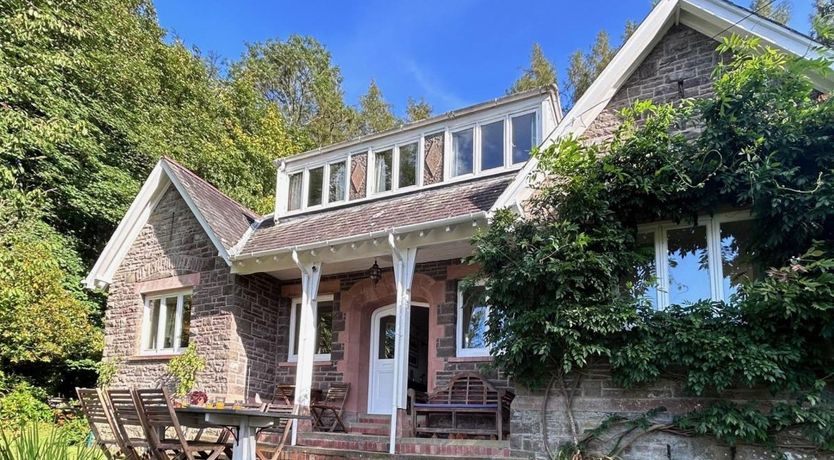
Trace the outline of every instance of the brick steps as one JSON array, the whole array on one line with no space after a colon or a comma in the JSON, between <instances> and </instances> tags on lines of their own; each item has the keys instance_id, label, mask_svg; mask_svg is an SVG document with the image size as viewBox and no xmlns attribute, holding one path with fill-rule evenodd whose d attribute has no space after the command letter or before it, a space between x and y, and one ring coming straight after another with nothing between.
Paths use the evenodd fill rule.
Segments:
<instances>
[{"instance_id":1,"label":"brick steps","mask_svg":"<svg viewBox=\"0 0 834 460\"><path fill-rule=\"evenodd\" d=\"M386 423L347 422L346 422L348 433L355 434L376 435L383 436L389 433L390 424Z\"/></svg>"},{"instance_id":2,"label":"brick steps","mask_svg":"<svg viewBox=\"0 0 834 460\"><path fill-rule=\"evenodd\" d=\"M399 455L391 456L387 453L389 446L387 436L337 433L302 433L299 438L299 446L289 448L294 454L315 455L331 455L335 458L398 458L402 459L419 458L456 458L465 457L470 460L485 458L528 458L525 453L511 450L508 441L480 440L454 440L430 438L401 438L398 442ZM328 457L308 457L311 459ZM296 458L309 458L307 457L292 457Z\"/></svg>"},{"instance_id":3,"label":"brick steps","mask_svg":"<svg viewBox=\"0 0 834 460\"><path fill-rule=\"evenodd\" d=\"M368 459L413 460L425 459L436 460L445 460L460 459L460 456L416 454L397 454L393 455L382 452L367 452L355 450L336 449L300 446L286 447L282 453L280 458L283 460L324 460L347 459ZM467 460L485 460L497 458L493 456L467 456ZM525 457L498 457L510 460L526 460L531 457L523 456Z\"/></svg>"}]
</instances>

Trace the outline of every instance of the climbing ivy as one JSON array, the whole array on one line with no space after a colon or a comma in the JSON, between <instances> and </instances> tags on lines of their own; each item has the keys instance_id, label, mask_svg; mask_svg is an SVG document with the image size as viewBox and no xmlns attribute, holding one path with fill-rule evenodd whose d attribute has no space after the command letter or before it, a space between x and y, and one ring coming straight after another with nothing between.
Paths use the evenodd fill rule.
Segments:
<instances>
[{"instance_id":1,"label":"climbing ivy","mask_svg":"<svg viewBox=\"0 0 834 460\"><path fill-rule=\"evenodd\" d=\"M723 60L713 75L713 94L707 98L663 105L641 101L622 111L623 123L610 142L594 146L570 137L537 153L536 189L521 215L508 211L497 212L492 226L474 238L474 256L492 308L487 333L496 365L506 370L516 381L549 390L555 382L567 398L587 367L607 363L616 382L630 388L665 379L679 380L687 391L696 396L740 388L763 388L779 396L780 403L747 405L719 402L662 424L632 423L629 433L637 429L714 436L729 444L746 443L777 446L787 437L802 437L805 446L834 450L834 410L825 393L834 369L834 232L834 103L815 89L806 75L827 73L831 61L790 58L751 39L729 37L717 49ZM747 283L727 302L704 301L657 310L632 293L634 270L652 260L637 244L638 225L658 221L697 223L699 217L730 209L749 210L755 219L749 253L758 266L764 267L762 278ZM574 450L582 453L599 433L574 433ZM609 419L602 428L624 425L621 421ZM623 449L619 440L609 456Z\"/></svg>"}]
</instances>

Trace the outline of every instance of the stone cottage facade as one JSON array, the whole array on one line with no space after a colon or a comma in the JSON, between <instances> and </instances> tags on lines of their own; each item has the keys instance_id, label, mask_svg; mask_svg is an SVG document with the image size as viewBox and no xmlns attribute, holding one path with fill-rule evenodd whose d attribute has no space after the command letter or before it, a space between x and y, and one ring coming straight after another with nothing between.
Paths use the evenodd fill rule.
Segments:
<instances>
[{"instance_id":1,"label":"stone cottage facade","mask_svg":"<svg viewBox=\"0 0 834 460\"><path fill-rule=\"evenodd\" d=\"M385 132L282 159L278 165L275 213L263 217L241 206L171 159L160 160L86 281L89 286L109 289L104 358L120 363L114 386L155 386L169 384L165 369L167 362L191 343L208 364L198 378L198 388L232 399L270 398L278 384L294 384L299 411L309 406L311 395L337 381L352 384L345 407L347 419L360 422L370 415L389 417L384 433L408 434L406 389L432 390L445 384L456 372L482 371L496 387L513 391L510 437L505 454L544 455L542 417L543 395L489 367L491 359L483 342L485 306L470 302L461 282L476 269L461 260L471 253L469 241L497 207L522 208L535 162L529 151L571 134L597 143L608 139L619 125L618 110L640 99L669 102L709 95L712 71L721 58L714 50L720 36L732 33L752 34L788 52L807 51L809 39L721 0L662 0L576 105L563 117L553 88L508 96ZM690 397L672 382L632 391L615 386L603 365L581 383L574 404L579 429L592 428L610 413L637 414L662 404L673 414L709 401ZM642 439L624 454L635 459L762 458L763 452L720 446L708 440L652 435ZM552 447L570 438L562 401L551 396L544 424ZM754 391L715 396L743 400L764 397ZM825 89L831 82L815 77Z\"/></svg>"}]
</instances>

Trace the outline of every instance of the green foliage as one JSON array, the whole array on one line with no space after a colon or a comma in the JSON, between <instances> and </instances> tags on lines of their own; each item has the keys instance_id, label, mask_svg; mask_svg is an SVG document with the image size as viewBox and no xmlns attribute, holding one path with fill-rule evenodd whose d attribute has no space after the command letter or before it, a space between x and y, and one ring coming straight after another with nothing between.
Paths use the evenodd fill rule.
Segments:
<instances>
[{"instance_id":1,"label":"green foliage","mask_svg":"<svg viewBox=\"0 0 834 460\"><path fill-rule=\"evenodd\" d=\"M82 416L65 419L57 428L65 438L68 444L77 446L83 444L91 433L90 426L86 418Z\"/></svg>"},{"instance_id":2,"label":"green foliage","mask_svg":"<svg viewBox=\"0 0 834 460\"><path fill-rule=\"evenodd\" d=\"M381 91L375 81L372 80L365 95L360 97L360 105L358 115L358 131L360 135L367 135L391 129L397 127L400 123L396 116L392 113L390 104L385 101Z\"/></svg>"},{"instance_id":3,"label":"green foliage","mask_svg":"<svg viewBox=\"0 0 834 460\"><path fill-rule=\"evenodd\" d=\"M6 394L0 398L0 431L8 429L15 429L29 423L44 422L51 420L52 414L52 410L44 401L46 397L45 393L41 390L26 383L18 383Z\"/></svg>"},{"instance_id":4,"label":"green foliage","mask_svg":"<svg viewBox=\"0 0 834 460\"><path fill-rule=\"evenodd\" d=\"M46 428L36 424L31 424L18 432L12 433L0 430L0 460L28 460L39 459L62 460L98 460L104 457L98 448L79 445L73 445L72 438L64 431Z\"/></svg>"},{"instance_id":5,"label":"green foliage","mask_svg":"<svg viewBox=\"0 0 834 460\"><path fill-rule=\"evenodd\" d=\"M566 139L538 153L537 188L522 219L508 211L496 213L492 227L476 237L473 260L479 264L492 308L487 332L496 363L516 380L535 386L583 368L596 361L607 361L617 382L629 388L665 378L679 380L694 395L713 395L735 388L766 388L788 401L770 406L713 405L675 420L674 430L715 436L728 443L774 444L778 436L798 434L822 449L834 447L834 406L823 396L834 366L834 172L830 143L834 128L834 105L828 97L818 97L804 73L823 70L830 62L792 59L750 40L732 37L719 46L719 53L734 57L716 69L712 97L671 106L640 102L623 111L623 124L609 144L592 146L578 139ZM633 295L628 281L648 257L636 246L637 225L659 221L690 222L727 208L749 209L757 220L749 253L758 265L770 268L763 279L745 284L729 303L705 301L656 311ZM700 130L683 132L694 125Z\"/></svg>"},{"instance_id":6,"label":"green foliage","mask_svg":"<svg viewBox=\"0 0 834 460\"><path fill-rule=\"evenodd\" d=\"M544 87L553 86L557 85L557 80L556 71L552 63L547 59L538 43L534 43L532 49L530 67L524 70L523 75L517 79L507 91L508 95Z\"/></svg>"},{"instance_id":7,"label":"green foliage","mask_svg":"<svg viewBox=\"0 0 834 460\"><path fill-rule=\"evenodd\" d=\"M101 388L108 388L118 372L121 362L119 358L113 358L109 359L104 359L97 364L97 371L98 377L97 382L97 386Z\"/></svg>"},{"instance_id":8,"label":"green foliage","mask_svg":"<svg viewBox=\"0 0 834 460\"><path fill-rule=\"evenodd\" d=\"M788 1L764 0L751 0L749 8L757 14L784 25L788 23L791 17L791 5Z\"/></svg>"},{"instance_id":9,"label":"green foliage","mask_svg":"<svg viewBox=\"0 0 834 460\"><path fill-rule=\"evenodd\" d=\"M181 354L170 360L168 364L168 372L176 381L176 396L183 396L193 389L196 382L197 373L205 368L205 360L197 354L196 346L193 343L188 345L187 349Z\"/></svg>"},{"instance_id":10,"label":"green foliage","mask_svg":"<svg viewBox=\"0 0 834 460\"><path fill-rule=\"evenodd\" d=\"M416 100L410 97L407 99L406 112L406 122L410 122L409 123L426 119L432 116L432 109L431 105L423 99Z\"/></svg>"}]
</instances>

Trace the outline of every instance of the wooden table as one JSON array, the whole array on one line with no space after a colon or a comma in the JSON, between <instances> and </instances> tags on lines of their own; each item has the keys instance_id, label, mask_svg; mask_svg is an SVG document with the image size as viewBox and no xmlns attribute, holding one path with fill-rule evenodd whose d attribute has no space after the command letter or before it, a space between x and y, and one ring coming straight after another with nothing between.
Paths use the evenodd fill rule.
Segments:
<instances>
[{"instance_id":1,"label":"wooden table","mask_svg":"<svg viewBox=\"0 0 834 460\"><path fill-rule=\"evenodd\" d=\"M230 408L217 409L195 406L174 409L178 415L183 414L185 418L202 417L202 421L207 425L227 427L236 426L238 430L236 443L233 449L232 460L256 460L256 433L258 428L270 427L275 425L280 419L309 419L309 416L296 415L266 412L249 408L236 409Z\"/></svg>"}]
</instances>

